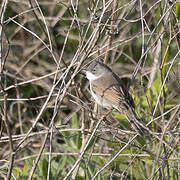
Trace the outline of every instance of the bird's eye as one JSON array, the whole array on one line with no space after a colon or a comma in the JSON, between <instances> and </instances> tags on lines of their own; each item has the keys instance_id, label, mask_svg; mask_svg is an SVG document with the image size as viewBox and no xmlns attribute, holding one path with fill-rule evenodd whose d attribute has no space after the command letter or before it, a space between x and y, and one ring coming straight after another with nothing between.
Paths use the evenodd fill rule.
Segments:
<instances>
[{"instance_id":1,"label":"bird's eye","mask_svg":"<svg viewBox=\"0 0 180 180\"><path fill-rule=\"evenodd\" d=\"M94 72L97 70L94 68L91 70Z\"/></svg>"}]
</instances>

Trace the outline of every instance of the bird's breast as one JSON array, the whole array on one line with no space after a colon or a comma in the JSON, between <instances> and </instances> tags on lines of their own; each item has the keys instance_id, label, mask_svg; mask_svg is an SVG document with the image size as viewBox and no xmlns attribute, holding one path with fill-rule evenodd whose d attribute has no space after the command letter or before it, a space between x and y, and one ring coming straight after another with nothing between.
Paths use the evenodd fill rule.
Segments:
<instances>
[{"instance_id":1,"label":"bird's breast","mask_svg":"<svg viewBox=\"0 0 180 180\"><path fill-rule=\"evenodd\" d=\"M110 107L110 105L106 99L106 98L97 94L93 89L93 86L90 82L90 89L92 96L97 103L101 106L107 108L105 107Z\"/></svg>"}]
</instances>

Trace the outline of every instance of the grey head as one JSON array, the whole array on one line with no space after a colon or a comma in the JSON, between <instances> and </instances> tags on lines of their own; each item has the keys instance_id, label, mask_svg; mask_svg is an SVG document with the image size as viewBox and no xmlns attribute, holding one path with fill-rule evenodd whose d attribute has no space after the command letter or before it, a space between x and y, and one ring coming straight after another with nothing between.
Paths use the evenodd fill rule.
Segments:
<instances>
[{"instance_id":1,"label":"grey head","mask_svg":"<svg viewBox=\"0 0 180 180\"><path fill-rule=\"evenodd\" d=\"M95 80L103 76L107 76L107 75L112 73L112 70L106 65L99 61L95 61L91 63L88 67L86 71L86 75L89 80L90 81Z\"/></svg>"}]
</instances>

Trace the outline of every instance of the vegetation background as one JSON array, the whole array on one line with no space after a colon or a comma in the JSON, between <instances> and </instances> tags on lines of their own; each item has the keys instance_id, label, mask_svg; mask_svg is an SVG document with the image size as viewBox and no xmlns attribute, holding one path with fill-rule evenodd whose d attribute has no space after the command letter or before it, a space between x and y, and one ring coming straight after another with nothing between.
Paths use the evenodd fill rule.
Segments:
<instances>
[{"instance_id":1,"label":"vegetation background","mask_svg":"<svg viewBox=\"0 0 180 180\"><path fill-rule=\"evenodd\" d=\"M38 179L62 180L71 179L84 180L95 179L99 180L140 179L166 179L178 180L180 176L180 145L179 141L180 127L180 41L180 1L171 0L153 0L149 1L135 0L61 0L24 0L20 1L8 0L2 0L0 12L0 71L1 75L0 106L1 119L0 124L0 179ZM119 75L130 89L136 104L136 111L150 130L150 136L142 138L135 133L125 118L115 110L109 115L92 101L88 87L88 82L83 73L87 65L94 60L99 60L111 66L114 71Z\"/></svg>"}]
</instances>

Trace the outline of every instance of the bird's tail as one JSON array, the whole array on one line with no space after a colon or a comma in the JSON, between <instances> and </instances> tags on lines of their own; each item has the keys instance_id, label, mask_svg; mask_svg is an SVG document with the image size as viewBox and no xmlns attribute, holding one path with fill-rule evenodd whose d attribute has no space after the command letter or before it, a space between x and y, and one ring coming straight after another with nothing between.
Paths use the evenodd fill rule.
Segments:
<instances>
[{"instance_id":1,"label":"bird's tail","mask_svg":"<svg viewBox=\"0 0 180 180\"><path fill-rule=\"evenodd\" d=\"M126 117L131 124L132 126L135 130L140 136L144 136L148 134L149 133L148 129L142 122L142 121L138 116L135 111L131 108L125 113L125 115Z\"/></svg>"}]
</instances>

